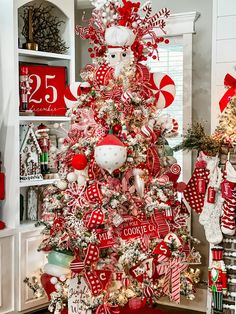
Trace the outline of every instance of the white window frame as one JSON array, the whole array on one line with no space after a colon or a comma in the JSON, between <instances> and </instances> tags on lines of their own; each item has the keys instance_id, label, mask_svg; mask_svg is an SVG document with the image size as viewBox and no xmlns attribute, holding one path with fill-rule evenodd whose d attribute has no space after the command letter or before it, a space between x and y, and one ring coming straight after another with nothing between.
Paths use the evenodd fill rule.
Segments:
<instances>
[{"instance_id":1,"label":"white window frame","mask_svg":"<svg viewBox=\"0 0 236 314\"><path fill-rule=\"evenodd\" d=\"M183 130L187 130L192 123L192 38L195 31L195 21L199 18L200 14L197 12L186 12L184 13L172 14L166 21L166 28L165 26L166 35L164 37L182 37L183 53L183 109L184 113L183 118ZM183 162L184 166L183 173L183 181L188 182L191 177L192 173L192 156L191 152L186 151L183 155ZM156 28L155 33L163 37L163 33L163 32Z\"/></svg>"}]
</instances>

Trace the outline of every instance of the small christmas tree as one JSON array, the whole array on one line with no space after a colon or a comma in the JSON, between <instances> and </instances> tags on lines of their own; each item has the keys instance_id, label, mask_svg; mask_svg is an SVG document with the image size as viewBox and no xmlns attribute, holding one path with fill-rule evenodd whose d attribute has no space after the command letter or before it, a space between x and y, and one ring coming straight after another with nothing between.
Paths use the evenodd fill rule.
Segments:
<instances>
[{"instance_id":1,"label":"small christmas tree","mask_svg":"<svg viewBox=\"0 0 236 314\"><path fill-rule=\"evenodd\" d=\"M72 123L71 127L63 142L62 152L58 156L61 167L62 178L55 187L48 187L44 192L43 214L45 227L44 233L45 237L40 246L41 250L50 251L42 279L43 285L51 301L49 309L58 313L67 310L77 313L96 310L96 313L117 312L120 306L128 304L131 309L137 309L148 303L156 302L163 295L169 296L172 301L179 303L181 290L188 298L193 298L192 282L188 285L190 276L187 271L189 263L199 262L199 254L190 246L191 240L196 241L189 235L187 224L189 214L182 202L178 200L177 195L183 185L177 183L181 170L166 139L168 135L173 135L175 126L172 118L162 114L162 110L173 102L175 90L174 83L170 77L161 73L151 74L143 63L149 54L154 59L158 58L158 43L169 43L162 37L157 37L153 29L158 28L164 31L165 21L170 11L164 8L153 16L150 2L140 8L140 3L123 0L122 6L116 1L92 1L95 6L88 27L77 26L77 30L82 37L88 39L93 46L89 50L93 63L86 66L81 75L86 82L72 84L66 92L65 97ZM76 94L76 100L71 97Z\"/></svg>"}]
</instances>

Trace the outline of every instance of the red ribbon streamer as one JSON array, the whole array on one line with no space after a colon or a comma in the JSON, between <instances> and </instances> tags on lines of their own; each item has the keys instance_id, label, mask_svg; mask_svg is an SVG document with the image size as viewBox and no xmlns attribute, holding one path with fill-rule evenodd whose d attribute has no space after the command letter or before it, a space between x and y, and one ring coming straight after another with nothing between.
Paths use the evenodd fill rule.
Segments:
<instances>
[{"instance_id":1,"label":"red ribbon streamer","mask_svg":"<svg viewBox=\"0 0 236 314\"><path fill-rule=\"evenodd\" d=\"M231 98L236 94L236 79L232 76L230 74L226 74L225 78L224 79L224 84L225 86L229 86L229 88L221 99L219 103L221 113L222 112L223 112Z\"/></svg>"}]
</instances>

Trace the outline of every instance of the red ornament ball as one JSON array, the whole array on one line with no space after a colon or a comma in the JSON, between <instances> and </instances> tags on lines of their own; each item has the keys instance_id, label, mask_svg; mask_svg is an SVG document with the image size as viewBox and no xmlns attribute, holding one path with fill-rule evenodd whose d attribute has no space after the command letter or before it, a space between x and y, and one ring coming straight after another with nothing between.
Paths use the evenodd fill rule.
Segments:
<instances>
[{"instance_id":1,"label":"red ornament ball","mask_svg":"<svg viewBox=\"0 0 236 314\"><path fill-rule=\"evenodd\" d=\"M165 39L165 44L169 44L169 39Z\"/></svg>"},{"instance_id":2,"label":"red ornament ball","mask_svg":"<svg viewBox=\"0 0 236 314\"><path fill-rule=\"evenodd\" d=\"M0 230L4 229L6 226L4 222L0 220Z\"/></svg>"},{"instance_id":3,"label":"red ornament ball","mask_svg":"<svg viewBox=\"0 0 236 314\"><path fill-rule=\"evenodd\" d=\"M181 193L183 193L185 189L187 186L188 185L184 182L178 182L176 188L177 191Z\"/></svg>"},{"instance_id":4,"label":"red ornament ball","mask_svg":"<svg viewBox=\"0 0 236 314\"><path fill-rule=\"evenodd\" d=\"M113 125L113 129L112 127L113 132L117 134L118 133L122 130L122 126L120 124L117 124Z\"/></svg>"},{"instance_id":5,"label":"red ornament ball","mask_svg":"<svg viewBox=\"0 0 236 314\"><path fill-rule=\"evenodd\" d=\"M71 164L72 167L77 170L82 170L86 168L87 164L87 159L85 155L83 154L75 154L73 158Z\"/></svg>"}]
</instances>

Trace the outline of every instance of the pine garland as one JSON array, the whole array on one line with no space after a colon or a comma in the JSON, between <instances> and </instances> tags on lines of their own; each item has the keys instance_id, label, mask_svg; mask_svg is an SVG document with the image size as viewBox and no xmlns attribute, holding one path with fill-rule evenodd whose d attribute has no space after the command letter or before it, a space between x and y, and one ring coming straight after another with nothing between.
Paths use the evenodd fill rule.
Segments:
<instances>
[{"instance_id":1,"label":"pine garland","mask_svg":"<svg viewBox=\"0 0 236 314\"><path fill-rule=\"evenodd\" d=\"M183 142L173 148L176 151L182 150L186 150L190 151L193 150L202 151L206 152L212 155L216 155L220 150L220 142L212 137L212 136L206 134L205 130L202 124L198 123L194 123L192 127L187 130L185 135L183 137Z\"/></svg>"}]
</instances>

